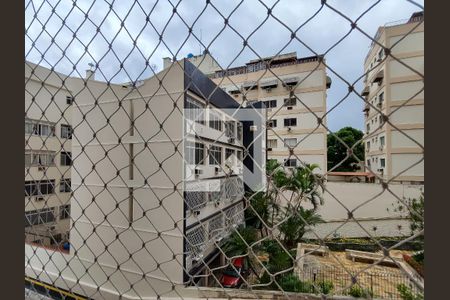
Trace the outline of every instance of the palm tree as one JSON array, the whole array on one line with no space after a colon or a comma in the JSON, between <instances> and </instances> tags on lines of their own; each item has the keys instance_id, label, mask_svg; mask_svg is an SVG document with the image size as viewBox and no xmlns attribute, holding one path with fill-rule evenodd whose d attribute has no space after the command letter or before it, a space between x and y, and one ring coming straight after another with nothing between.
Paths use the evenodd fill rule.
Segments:
<instances>
[{"instance_id":1,"label":"palm tree","mask_svg":"<svg viewBox=\"0 0 450 300\"><path fill-rule=\"evenodd\" d=\"M313 174L314 170L320 167L316 164L307 164L303 167L299 167L293 170L291 174L287 176L283 186L282 190L291 192L291 195L287 205L288 207L292 207L296 210L303 200L306 200L311 202L315 210L316 210L319 204L323 206L323 199L320 192L319 193L319 188L322 188L323 193L323 177L318 174Z\"/></svg>"},{"instance_id":2,"label":"palm tree","mask_svg":"<svg viewBox=\"0 0 450 300\"><path fill-rule=\"evenodd\" d=\"M279 228L283 236L283 244L289 249L295 247L301 240L305 233L309 230L308 225L311 227L319 223L323 222L323 220L319 214L317 213L315 209L306 209L302 206L298 206L296 210L286 207L284 210L283 218L278 221L282 222Z\"/></svg>"},{"instance_id":3,"label":"palm tree","mask_svg":"<svg viewBox=\"0 0 450 300\"><path fill-rule=\"evenodd\" d=\"M251 227L240 227L231 234L227 241L222 248L222 249L228 257L246 254L248 251L248 244L249 246L257 241L257 233L255 228Z\"/></svg>"}]
</instances>

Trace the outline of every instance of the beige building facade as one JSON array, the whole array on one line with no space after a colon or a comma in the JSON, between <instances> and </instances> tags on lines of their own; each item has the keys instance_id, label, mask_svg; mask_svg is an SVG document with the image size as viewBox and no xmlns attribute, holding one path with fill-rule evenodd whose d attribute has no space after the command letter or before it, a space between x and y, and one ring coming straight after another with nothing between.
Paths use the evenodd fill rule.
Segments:
<instances>
[{"instance_id":1,"label":"beige building facade","mask_svg":"<svg viewBox=\"0 0 450 300\"><path fill-rule=\"evenodd\" d=\"M366 167L384 179L402 183L414 183L419 184L424 182L424 80L424 18L423 13L414 13L409 20L401 24L380 27L375 37L377 43L373 43L365 61L364 69L367 74L365 81L365 87L361 94L365 97L367 102L364 109L365 123L365 161ZM391 49L391 56L386 54L379 44ZM384 115L390 122L386 122Z\"/></svg>"},{"instance_id":2,"label":"beige building facade","mask_svg":"<svg viewBox=\"0 0 450 300\"><path fill-rule=\"evenodd\" d=\"M255 102L263 102L267 109L268 130L267 137L267 158L276 160L287 167L297 167L303 164L317 164L320 168L319 172L323 174L327 172L327 131L322 125L326 125L327 121L325 116L327 91L331 84L331 80L326 74L326 69L321 56L298 58L297 53L293 52L276 56L253 60L249 62L244 66L229 69L225 71L217 71L209 76L219 85L239 102L244 105Z\"/></svg>"},{"instance_id":3,"label":"beige building facade","mask_svg":"<svg viewBox=\"0 0 450 300\"><path fill-rule=\"evenodd\" d=\"M72 155L71 151L72 135L72 114L73 94L71 90L60 83L66 76L26 61L25 66L25 109L26 113L25 122L25 156L24 160L25 166L25 241L37 243L47 246L61 244L69 238L70 217L71 173Z\"/></svg>"},{"instance_id":4,"label":"beige building facade","mask_svg":"<svg viewBox=\"0 0 450 300\"><path fill-rule=\"evenodd\" d=\"M26 244L26 275L32 278L45 267L46 278L41 280L63 288L69 283L74 291L95 298L117 299L119 291L122 299L147 298L162 294L175 295L194 282L205 286L208 282L207 265L223 266L227 263L218 248L237 227L244 223L244 177L246 161L243 156L251 125L240 121L227 111L240 110L238 102L222 90L205 99L217 86L204 75L189 76L198 72L196 67L184 60L135 85L108 84L100 81L62 76L70 93L77 96L71 106L72 142L66 150L71 151L74 158L71 170L72 196L67 198L65 204L70 204L70 250L51 252L34 244ZM39 69L50 77L55 87L62 85L57 79L60 75L44 68ZM135 281L137 277L145 279L132 290L124 283ZM53 149L61 148L65 141L55 137ZM262 126L253 135L265 137ZM97 289L98 283L95 279L109 282ZM114 276L119 266L121 276ZM58 117L51 120L58 125ZM63 170L55 166L55 172ZM31 95L39 93L32 90Z\"/></svg>"},{"instance_id":5,"label":"beige building facade","mask_svg":"<svg viewBox=\"0 0 450 300\"><path fill-rule=\"evenodd\" d=\"M201 55L186 58L203 72L244 107L251 103L263 102L267 109L267 159L275 159L286 167L298 167L304 164L317 164L320 168L318 172L323 174L327 173L327 131L322 125L326 125L327 121L325 117L327 90L331 85L331 80L326 74L326 69L321 56L298 58L296 52L288 53L266 58L252 60L244 65L223 70L210 53L208 52ZM164 58L164 68L170 65L170 59Z\"/></svg>"}]
</instances>

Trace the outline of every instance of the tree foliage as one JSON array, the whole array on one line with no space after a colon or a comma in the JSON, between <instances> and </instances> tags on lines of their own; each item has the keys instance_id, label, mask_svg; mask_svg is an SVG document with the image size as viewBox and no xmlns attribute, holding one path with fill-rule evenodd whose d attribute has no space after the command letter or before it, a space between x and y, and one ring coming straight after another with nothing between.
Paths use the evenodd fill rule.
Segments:
<instances>
[{"instance_id":1,"label":"tree foliage","mask_svg":"<svg viewBox=\"0 0 450 300\"><path fill-rule=\"evenodd\" d=\"M364 161L364 144L360 141L364 135L362 131L351 127L344 127L338 131L333 134L328 134L327 139L327 149L328 170L331 170L333 167L338 166L332 171L356 171L357 169L358 160L352 155L349 156L349 153L346 145L350 148L356 144L356 145L353 149L353 153L359 160ZM342 142L337 139L339 138ZM345 145L342 143L343 141ZM338 164L342 162L342 164Z\"/></svg>"}]
</instances>

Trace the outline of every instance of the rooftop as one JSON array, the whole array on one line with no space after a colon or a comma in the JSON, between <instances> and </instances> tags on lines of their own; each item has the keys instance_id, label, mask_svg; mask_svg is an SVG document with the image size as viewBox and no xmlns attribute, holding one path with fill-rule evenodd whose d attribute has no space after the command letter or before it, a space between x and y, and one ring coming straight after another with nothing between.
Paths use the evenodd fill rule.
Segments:
<instances>
[{"instance_id":1,"label":"rooftop","mask_svg":"<svg viewBox=\"0 0 450 300\"><path fill-rule=\"evenodd\" d=\"M211 78L219 78L227 76L230 76L255 72L265 69L270 68L277 68L292 65L308 63L317 61L319 62L323 59L323 55L318 55L300 58L297 58L296 52L289 53L257 59L249 61L250 62L245 64L247 65L235 67L224 70L217 71L209 76Z\"/></svg>"}]
</instances>

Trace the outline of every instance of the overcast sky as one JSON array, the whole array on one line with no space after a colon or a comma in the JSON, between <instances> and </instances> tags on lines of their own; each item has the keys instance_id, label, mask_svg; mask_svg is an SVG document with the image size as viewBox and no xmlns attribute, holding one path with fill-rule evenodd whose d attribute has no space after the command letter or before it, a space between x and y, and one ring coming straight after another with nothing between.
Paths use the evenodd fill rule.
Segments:
<instances>
[{"instance_id":1,"label":"overcast sky","mask_svg":"<svg viewBox=\"0 0 450 300\"><path fill-rule=\"evenodd\" d=\"M205 48L198 42L199 38L223 68L241 65L254 58L296 51L299 57L314 55L308 48L318 54L326 53L327 65L351 84L363 74L363 63L371 41L358 30L354 30L333 49L328 50L351 30L350 22L327 6L321 7L321 0L282 1L262 0L226 1L211 0L208 6L205 0L161 1L142 0L138 2L130 0L110 1L81 1L57 0L36 1L30 0L26 3L25 19L26 23L25 52L26 60L48 67L53 65L57 71L74 76L83 76L90 62L100 64L95 79L103 80L108 79L117 83L150 77L153 73L146 65L146 61L157 66L159 72L162 68L162 57L182 58L191 53L197 55ZM378 27L388 23L406 19L421 8L406 0L371 1L367 0L327 0L328 5L354 21L371 6L376 5L357 22L359 28L373 37ZM350 95L336 108L331 111L328 117L328 127L334 131L345 126L363 128L363 102L355 95ZM328 90L327 105L329 111L348 94L348 86L328 69L328 74L333 80L332 87ZM291 40L291 30L294 31L316 13L313 18L297 32L297 36L307 47L296 40ZM270 8L276 3L271 15L268 19L267 9L261 2ZM355 85L359 92L362 88L362 79ZM244 47L242 37L247 38L249 47ZM425 1L415 0L422 7ZM224 25L224 17L228 18L228 25ZM193 28L189 34L188 26ZM177 7L174 15L173 6ZM123 61L123 69L119 68Z\"/></svg>"}]
</instances>

